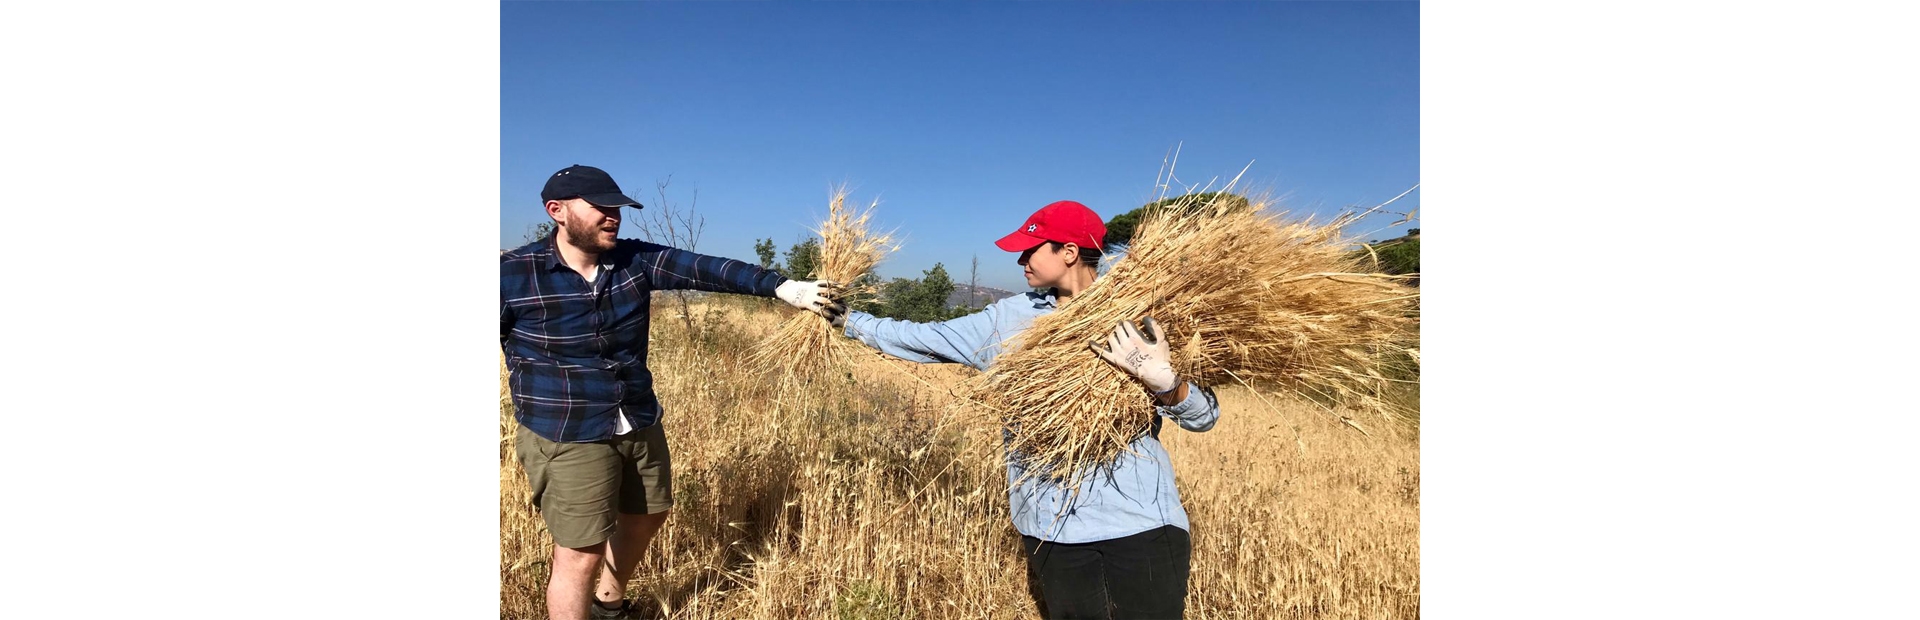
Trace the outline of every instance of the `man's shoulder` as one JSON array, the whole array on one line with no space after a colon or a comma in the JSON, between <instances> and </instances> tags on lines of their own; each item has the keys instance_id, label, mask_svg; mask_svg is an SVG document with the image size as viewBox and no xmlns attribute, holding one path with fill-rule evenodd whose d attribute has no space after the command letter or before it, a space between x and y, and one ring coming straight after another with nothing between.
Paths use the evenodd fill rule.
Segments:
<instances>
[{"instance_id":1,"label":"man's shoulder","mask_svg":"<svg viewBox=\"0 0 1920 620\"><path fill-rule=\"evenodd\" d=\"M670 246L661 245L650 241L640 239L620 238L616 240L616 248L623 249L671 249Z\"/></svg>"},{"instance_id":2,"label":"man's shoulder","mask_svg":"<svg viewBox=\"0 0 1920 620\"><path fill-rule=\"evenodd\" d=\"M621 254L636 254L646 252L657 252L674 249L673 248L648 241L638 239L618 238L613 252Z\"/></svg>"},{"instance_id":3,"label":"man's shoulder","mask_svg":"<svg viewBox=\"0 0 1920 620\"><path fill-rule=\"evenodd\" d=\"M500 272L503 287L515 287L526 286L529 282L528 278L538 278L546 271L548 264L553 258L553 248L543 241L536 241L520 247L502 251L501 255Z\"/></svg>"},{"instance_id":4,"label":"man's shoulder","mask_svg":"<svg viewBox=\"0 0 1920 620\"><path fill-rule=\"evenodd\" d=\"M502 263L518 260L524 260L536 256L545 254L551 248L543 239L531 242L517 248L501 251L501 259Z\"/></svg>"}]
</instances>

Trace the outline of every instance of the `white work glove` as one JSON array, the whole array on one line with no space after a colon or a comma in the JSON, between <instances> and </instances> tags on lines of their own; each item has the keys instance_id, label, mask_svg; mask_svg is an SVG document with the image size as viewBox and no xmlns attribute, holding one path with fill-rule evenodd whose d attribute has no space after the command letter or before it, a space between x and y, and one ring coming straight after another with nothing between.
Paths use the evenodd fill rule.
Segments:
<instances>
[{"instance_id":1,"label":"white work glove","mask_svg":"<svg viewBox=\"0 0 1920 620\"><path fill-rule=\"evenodd\" d=\"M1097 342L1090 344L1090 348L1100 357L1117 368L1135 378L1156 394L1163 394L1178 387L1178 377L1170 363L1170 347L1153 318L1149 317L1144 320L1147 333L1143 334L1131 321L1122 321L1110 335L1104 348Z\"/></svg>"},{"instance_id":2,"label":"white work glove","mask_svg":"<svg viewBox=\"0 0 1920 620\"><path fill-rule=\"evenodd\" d=\"M775 296L795 307L812 312L821 316L837 327L844 326L846 307L834 298L840 296L841 288L839 284L829 280L804 281L789 280L776 287Z\"/></svg>"}]
</instances>

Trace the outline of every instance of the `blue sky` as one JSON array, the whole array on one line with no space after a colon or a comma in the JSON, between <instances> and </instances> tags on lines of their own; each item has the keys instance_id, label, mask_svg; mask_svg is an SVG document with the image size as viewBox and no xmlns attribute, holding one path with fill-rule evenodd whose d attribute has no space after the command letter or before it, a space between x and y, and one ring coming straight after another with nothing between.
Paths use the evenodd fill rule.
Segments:
<instances>
[{"instance_id":1,"label":"blue sky","mask_svg":"<svg viewBox=\"0 0 1920 620\"><path fill-rule=\"evenodd\" d=\"M1183 145L1176 176L1189 185L1230 178L1252 162L1241 186L1282 196L1290 211L1332 214L1347 206L1380 204L1419 182L1419 6L1413 2L889 3L713 3L509 2L501 4L501 248L519 246L529 226L544 220L537 193L549 173L575 163L602 167L643 204L659 201L656 183L671 178L667 198L683 207L695 198L706 223L697 251L752 261L754 239L771 237L783 252L823 216L831 186L846 182L862 204L878 198L880 226L902 232L906 245L879 269L883 277L915 277L938 261L963 282L970 259L980 257L982 285L1024 291L1020 269L991 243L1049 201L1078 200L1108 218L1149 201L1161 162L1176 144ZM1381 217L1354 231L1372 239L1397 236L1410 225L1387 227L1397 217ZM1418 207L1418 190L1393 206ZM630 222L622 237L640 237Z\"/></svg>"}]
</instances>

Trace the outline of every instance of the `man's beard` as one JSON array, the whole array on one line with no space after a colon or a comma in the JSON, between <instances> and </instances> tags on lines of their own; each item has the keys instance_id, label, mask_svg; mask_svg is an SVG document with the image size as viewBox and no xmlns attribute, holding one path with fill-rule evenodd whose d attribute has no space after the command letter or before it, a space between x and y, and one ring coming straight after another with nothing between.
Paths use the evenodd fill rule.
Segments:
<instances>
[{"instance_id":1,"label":"man's beard","mask_svg":"<svg viewBox=\"0 0 1920 620\"><path fill-rule=\"evenodd\" d=\"M617 241L605 242L600 241L600 229L592 226L583 221L570 218L564 224L564 240L568 243L583 251L596 254L613 250Z\"/></svg>"}]
</instances>

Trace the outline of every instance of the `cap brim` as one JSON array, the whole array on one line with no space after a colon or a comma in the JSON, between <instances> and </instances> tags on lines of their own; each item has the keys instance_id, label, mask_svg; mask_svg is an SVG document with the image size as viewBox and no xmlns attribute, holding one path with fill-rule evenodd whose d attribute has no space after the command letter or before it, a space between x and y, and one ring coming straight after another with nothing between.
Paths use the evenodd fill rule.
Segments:
<instances>
[{"instance_id":1,"label":"cap brim","mask_svg":"<svg viewBox=\"0 0 1920 620\"><path fill-rule=\"evenodd\" d=\"M639 202L620 193L608 193L602 194L582 195L578 197L598 207L608 207L631 206L638 208L644 207Z\"/></svg>"},{"instance_id":2,"label":"cap brim","mask_svg":"<svg viewBox=\"0 0 1920 620\"><path fill-rule=\"evenodd\" d=\"M1024 252L1048 241L1043 238L1016 231L995 242L996 246L1008 252Z\"/></svg>"}]
</instances>

